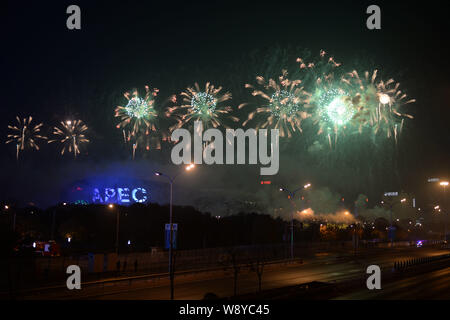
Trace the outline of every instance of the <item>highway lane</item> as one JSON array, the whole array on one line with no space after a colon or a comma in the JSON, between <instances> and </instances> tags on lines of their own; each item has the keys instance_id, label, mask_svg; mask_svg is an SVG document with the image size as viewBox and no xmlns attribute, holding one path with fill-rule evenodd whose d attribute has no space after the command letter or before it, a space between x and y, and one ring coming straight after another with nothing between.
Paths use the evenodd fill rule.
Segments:
<instances>
[{"instance_id":1,"label":"highway lane","mask_svg":"<svg viewBox=\"0 0 450 320\"><path fill-rule=\"evenodd\" d=\"M263 275L262 288L269 289L305 283L313 281L340 281L358 276L364 276L366 267L371 264L378 264L383 269L392 267L394 261L450 253L449 250L422 248L407 249L403 248L388 249L371 251L371 253L355 257L350 256L344 257L330 253L321 255L312 259L305 260L304 265L289 265L272 270L268 269ZM169 283L167 279L163 279L156 281L135 281L132 285L124 284L109 286L102 288L85 288L80 291L66 291L49 295L42 294L32 297L25 297L29 299L129 299L135 300L148 299L169 299ZM202 299L205 293L212 292L221 297L233 296L233 276L229 273L222 273L217 274L176 277L175 282L175 299ZM239 274L238 283L238 294L256 292L258 287L256 273Z\"/></svg>"},{"instance_id":2,"label":"highway lane","mask_svg":"<svg viewBox=\"0 0 450 320\"><path fill-rule=\"evenodd\" d=\"M450 299L450 267L447 268L413 276L383 285L381 290L362 290L335 298L338 300L412 300L418 299L423 300L446 300Z\"/></svg>"}]
</instances>

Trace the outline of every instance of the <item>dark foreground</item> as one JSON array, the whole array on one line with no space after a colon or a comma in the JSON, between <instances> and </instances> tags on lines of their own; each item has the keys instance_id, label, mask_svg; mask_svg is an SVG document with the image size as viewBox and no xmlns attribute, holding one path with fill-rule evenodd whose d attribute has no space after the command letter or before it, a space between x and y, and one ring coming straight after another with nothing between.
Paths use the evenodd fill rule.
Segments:
<instances>
[{"instance_id":1,"label":"dark foreground","mask_svg":"<svg viewBox=\"0 0 450 320\"><path fill-rule=\"evenodd\" d=\"M234 296L234 279L232 270L221 270L213 272L181 275L175 277L175 300L201 300L206 296L221 299L236 299L240 300L255 299L320 299L450 299L450 259L417 265L401 271L393 271L394 262L410 259L423 259L427 257L434 257L450 253L449 249L429 248L389 248L357 254L337 255L333 253L324 253L297 263L286 263L264 268L260 292L256 274L250 270L241 270L237 279L236 296ZM167 278L162 277L155 279L137 279L117 282L115 278L110 282L99 285L83 285L81 290L70 290L62 288L54 290L44 289L20 293L15 299L87 299L110 300L169 300L169 282ZM371 291L366 288L366 267L373 264L380 265L382 272L382 289Z\"/></svg>"}]
</instances>

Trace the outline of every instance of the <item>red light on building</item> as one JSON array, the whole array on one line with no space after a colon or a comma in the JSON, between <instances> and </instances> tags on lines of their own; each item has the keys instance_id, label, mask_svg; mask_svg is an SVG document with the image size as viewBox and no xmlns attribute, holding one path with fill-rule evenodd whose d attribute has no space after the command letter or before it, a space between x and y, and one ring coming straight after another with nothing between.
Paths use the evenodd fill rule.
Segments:
<instances>
[{"instance_id":1,"label":"red light on building","mask_svg":"<svg viewBox=\"0 0 450 320\"><path fill-rule=\"evenodd\" d=\"M261 181L261 185L270 185L271 183L271 181Z\"/></svg>"}]
</instances>

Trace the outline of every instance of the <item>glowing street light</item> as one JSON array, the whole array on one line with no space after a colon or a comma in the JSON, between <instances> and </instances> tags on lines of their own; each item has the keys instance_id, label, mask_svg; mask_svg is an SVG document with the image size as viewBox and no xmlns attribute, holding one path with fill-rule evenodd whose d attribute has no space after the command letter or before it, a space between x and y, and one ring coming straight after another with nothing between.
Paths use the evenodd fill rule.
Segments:
<instances>
[{"instance_id":1,"label":"glowing street light","mask_svg":"<svg viewBox=\"0 0 450 320\"><path fill-rule=\"evenodd\" d=\"M448 211L448 203L446 197L446 188L449 184L449 182L447 181L440 181L439 184L441 186L444 188L444 195L445 201L444 205L445 207L445 211L446 215L444 217L445 222L444 225L444 240L447 241L447 229ZM441 209L438 210L441 211Z\"/></svg>"},{"instance_id":2,"label":"glowing street light","mask_svg":"<svg viewBox=\"0 0 450 320\"><path fill-rule=\"evenodd\" d=\"M174 298L174 278L172 261L173 259L173 221L172 217L173 195L173 184L176 178L184 172L183 170L173 177L173 178L161 172L153 172L157 176L162 176L169 180L170 186L170 213L169 218L170 230L169 235L170 233L169 242L170 240L169 249L169 266L170 288L170 292L171 300L175 299ZM185 171L191 171L195 166L194 164L190 164L185 167Z\"/></svg>"},{"instance_id":3,"label":"glowing street light","mask_svg":"<svg viewBox=\"0 0 450 320\"><path fill-rule=\"evenodd\" d=\"M16 210L12 210L13 218L12 227L14 233L16 229ZM11 208L7 205L4 205L4 209L5 211L9 211L10 209Z\"/></svg>"},{"instance_id":4,"label":"glowing street light","mask_svg":"<svg viewBox=\"0 0 450 320\"><path fill-rule=\"evenodd\" d=\"M280 187L279 190L281 192L286 192L288 195L288 199L290 199L293 207L291 218L291 258L293 261L294 257L293 243L294 241L294 217L295 205L293 201L295 195L298 191L305 190L311 187L311 183L307 183L302 187L296 189L292 192L284 187ZM303 210L302 213L306 213L306 210Z\"/></svg>"},{"instance_id":5,"label":"glowing street light","mask_svg":"<svg viewBox=\"0 0 450 320\"><path fill-rule=\"evenodd\" d=\"M117 209L116 212L116 245L115 243L116 254L118 254L119 242L119 236L120 220L119 209ZM110 210L114 209L114 205L113 204L109 204L108 207Z\"/></svg>"},{"instance_id":6,"label":"glowing street light","mask_svg":"<svg viewBox=\"0 0 450 320\"><path fill-rule=\"evenodd\" d=\"M389 230L391 230L391 232L393 232L393 220L392 209L395 203L394 201L389 201L385 203L384 201L381 201L381 204L386 204L388 208L389 206L390 220L390 226ZM390 237L391 239L391 247L393 247L393 233L391 233ZM404 198L400 200L400 203L404 203L408 200L405 198Z\"/></svg>"}]
</instances>

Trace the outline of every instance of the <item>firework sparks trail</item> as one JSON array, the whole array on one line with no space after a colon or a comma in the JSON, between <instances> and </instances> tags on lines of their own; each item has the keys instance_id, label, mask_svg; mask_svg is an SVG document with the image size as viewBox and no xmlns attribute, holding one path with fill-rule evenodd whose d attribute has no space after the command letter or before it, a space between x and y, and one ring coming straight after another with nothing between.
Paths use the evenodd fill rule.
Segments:
<instances>
[{"instance_id":1,"label":"firework sparks trail","mask_svg":"<svg viewBox=\"0 0 450 320\"><path fill-rule=\"evenodd\" d=\"M139 146L144 146L146 150L150 150L151 145L156 149L161 149L161 141L167 140L167 135L157 128L158 114L157 110L155 108L155 101L157 94L158 96L159 89L152 89L148 86L145 86L146 93L143 99L135 89L132 93L126 92L124 95L128 102L125 106L118 106L115 110L115 117L119 118L120 122L117 126L117 128L122 129L123 138L125 143L132 143L132 148L133 160Z\"/></svg>"},{"instance_id":2,"label":"firework sparks trail","mask_svg":"<svg viewBox=\"0 0 450 320\"><path fill-rule=\"evenodd\" d=\"M50 143L54 142L58 142L62 144L61 155L63 155L66 151L69 153L74 153L75 158L80 152L79 148L80 144L89 143L89 140L85 137L85 133L89 128L80 120L70 121L61 122L61 127L54 127L54 132L52 133L56 136L55 139L47 141Z\"/></svg>"},{"instance_id":3,"label":"firework sparks trail","mask_svg":"<svg viewBox=\"0 0 450 320\"><path fill-rule=\"evenodd\" d=\"M271 128L280 129L280 137L291 137L293 133L297 131L302 132L302 121L310 116L306 109L309 107L310 98L310 94L304 90L303 86L301 86L302 80L296 80L292 81L287 78L287 71L283 70L281 76L277 80L269 79L267 83L264 78L259 75L256 79L258 84L261 89L256 88L252 85L246 83L245 87L253 90L252 95L262 97L265 101L262 107L258 107L255 111L250 112L247 119L243 122L244 127L250 121L254 119L259 120L256 127L258 129ZM239 109L247 105L247 103L239 105Z\"/></svg>"},{"instance_id":4,"label":"firework sparks trail","mask_svg":"<svg viewBox=\"0 0 450 320\"><path fill-rule=\"evenodd\" d=\"M347 92L339 85L339 81L336 81L336 73L341 64L336 62L333 57L329 57L325 51L321 50L319 56L319 61L306 63L303 58L296 58L299 64L300 70L305 72L304 78L308 80L308 85L312 88L311 93L312 119L314 124L318 124L319 127L318 134L325 133L327 137L330 147L332 146L332 135L335 143L340 132L347 127L354 114L354 110L349 103L349 97Z\"/></svg>"},{"instance_id":5,"label":"firework sparks trail","mask_svg":"<svg viewBox=\"0 0 450 320\"><path fill-rule=\"evenodd\" d=\"M155 105L155 98L160 90L156 89L150 90L149 86L145 86L146 94L144 98L140 97L137 90L133 90L131 94L127 91L124 95L127 100L127 104L124 106L118 106L115 110L115 117L119 118L120 122L117 126L117 128L122 128L124 132L128 131L132 135L136 135L143 129L157 130L154 121L156 121L157 113L154 107Z\"/></svg>"},{"instance_id":6,"label":"firework sparks trail","mask_svg":"<svg viewBox=\"0 0 450 320\"><path fill-rule=\"evenodd\" d=\"M47 137L40 134L41 127L43 126L43 123L40 123L35 126L31 125L32 120L31 116L22 120L16 115L16 119L19 125L8 125L8 128L14 132L14 133L6 135L9 140L6 141L6 144L13 142L16 142L16 158L18 161L20 152L28 148L37 150L41 150L40 149L37 143L38 140L47 140Z\"/></svg>"},{"instance_id":7,"label":"firework sparks trail","mask_svg":"<svg viewBox=\"0 0 450 320\"><path fill-rule=\"evenodd\" d=\"M325 134L331 149L333 141L336 145L338 136L342 134L362 134L364 126L371 128L374 136L381 131L385 131L388 138L393 137L397 142L397 136L401 132L405 118L414 118L410 115L399 111L400 106L415 102L414 99L407 100L406 95L399 88L399 84L392 79L385 82L377 79L377 69L370 74L367 70L361 78L356 70L349 73L338 73L341 64L336 62L333 57L327 57L323 49L320 53L320 61L316 63L307 63L301 58L297 59L301 70L305 70L310 74L308 79L315 82L315 88L312 92L311 101L313 108L312 116L313 122L319 126L318 134Z\"/></svg>"},{"instance_id":8,"label":"firework sparks trail","mask_svg":"<svg viewBox=\"0 0 450 320\"><path fill-rule=\"evenodd\" d=\"M367 71L364 73L364 77L361 78L355 69L342 78L342 82L346 84L352 91L352 104L357 110L355 117L358 123L358 129L360 133L365 125L373 128L373 133L376 134L380 131L385 131L387 138L393 137L396 142L398 136L401 132L405 118L413 119L413 116L400 112L400 108L404 105L414 103L416 99L407 99L407 95L399 89L400 84L391 79L385 82L382 80L377 81L377 75L378 71L374 70L371 74Z\"/></svg>"},{"instance_id":9,"label":"firework sparks trail","mask_svg":"<svg viewBox=\"0 0 450 320\"><path fill-rule=\"evenodd\" d=\"M231 93L228 92L221 94L222 87L216 87L208 82L205 86L205 90L203 92L196 82L194 87L189 87L179 95L183 97L181 105L168 108L166 116L176 119L177 123L169 129L172 130L188 125L192 121L202 121L205 127L211 127L216 128L222 126L229 128L223 121L226 118L234 122L238 122L240 120L236 117L231 115L232 110L233 110L231 106L223 106L222 103L231 99ZM176 96L173 97L173 102L176 103Z\"/></svg>"}]
</instances>

